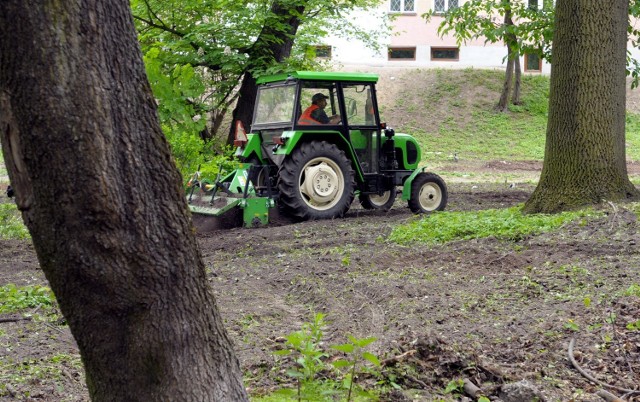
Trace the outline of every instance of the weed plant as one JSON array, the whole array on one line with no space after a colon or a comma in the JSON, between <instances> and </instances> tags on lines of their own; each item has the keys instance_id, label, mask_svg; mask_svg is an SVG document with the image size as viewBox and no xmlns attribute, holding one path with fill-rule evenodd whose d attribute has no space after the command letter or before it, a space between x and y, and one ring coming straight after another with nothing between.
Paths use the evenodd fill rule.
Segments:
<instances>
[{"instance_id":1,"label":"weed plant","mask_svg":"<svg viewBox=\"0 0 640 402\"><path fill-rule=\"evenodd\" d=\"M15 204L3 203L0 206L0 239L26 239L30 238L29 232L23 223Z\"/></svg>"},{"instance_id":2,"label":"weed plant","mask_svg":"<svg viewBox=\"0 0 640 402\"><path fill-rule=\"evenodd\" d=\"M9 284L4 286L0 287L0 313L11 313L30 308L50 308L54 303L54 297L52 292L48 287L38 286L39 285L31 286L18 287L14 284Z\"/></svg>"},{"instance_id":3,"label":"weed plant","mask_svg":"<svg viewBox=\"0 0 640 402\"><path fill-rule=\"evenodd\" d=\"M584 219L597 214L592 210L586 210L567 212L552 215L538 214L526 215L521 213L521 205L505 209L493 209L477 211L453 212L440 212L425 216L406 224L400 225L393 229L389 240L402 244L406 244L418 242L431 245L446 243L451 241L476 239L490 237L506 240L517 241L528 236L550 231L576 219Z\"/></svg>"},{"instance_id":4,"label":"weed plant","mask_svg":"<svg viewBox=\"0 0 640 402\"><path fill-rule=\"evenodd\" d=\"M325 327L324 314L316 313L311 322L303 324L302 329L291 333L285 337L286 341L284 349L274 352L276 356L289 357L293 360L294 366L286 370L286 374L295 381L295 388L283 388L278 390L273 394L252 400L261 402L280 401L364 401L377 400L376 396L359 387L356 383L356 379L361 369L368 370L364 365L366 361L379 368L380 363L377 357L371 353L366 351L366 347L376 340L376 338L365 338L361 339L348 335L348 343L330 346L329 350L338 351L339 355L332 354L321 346Z\"/></svg>"}]
</instances>

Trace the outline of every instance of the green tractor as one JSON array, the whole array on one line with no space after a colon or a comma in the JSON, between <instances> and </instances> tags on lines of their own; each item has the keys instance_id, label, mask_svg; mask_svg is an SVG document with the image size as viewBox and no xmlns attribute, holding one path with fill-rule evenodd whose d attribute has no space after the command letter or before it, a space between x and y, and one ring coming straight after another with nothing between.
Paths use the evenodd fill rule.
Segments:
<instances>
[{"instance_id":1,"label":"green tractor","mask_svg":"<svg viewBox=\"0 0 640 402\"><path fill-rule=\"evenodd\" d=\"M217 179L212 186L202 185L197 173L192 180L188 198L193 215L220 216L237 207L244 210L243 221L245 226L257 226L269 223L269 212L276 206L279 213L299 221L342 217L349 209L356 195L364 209L391 209L400 188L402 197L414 213L426 213L445 209L448 197L446 185L440 177L419 167L422 149L411 135L396 133L380 121L376 97L377 74L297 71L293 73L263 77L258 80L258 90L251 132L246 134L239 121L236 126L236 155L242 163L237 170Z\"/></svg>"}]
</instances>

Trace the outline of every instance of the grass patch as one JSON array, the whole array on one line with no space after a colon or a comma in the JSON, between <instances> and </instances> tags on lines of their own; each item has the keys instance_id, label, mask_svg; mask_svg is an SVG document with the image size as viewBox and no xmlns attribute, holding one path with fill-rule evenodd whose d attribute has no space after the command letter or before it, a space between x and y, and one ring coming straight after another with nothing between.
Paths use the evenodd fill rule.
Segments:
<instances>
[{"instance_id":1,"label":"grass patch","mask_svg":"<svg viewBox=\"0 0 640 402\"><path fill-rule=\"evenodd\" d=\"M395 101L395 107L403 110L407 117L404 123L396 127L396 131L410 134L416 137L424 152L430 152L427 156L429 163L450 161L455 152L461 160L543 160L546 136L550 82L548 75L523 75L522 80L521 105L510 105L507 113L497 112L494 108L498 101L504 78L504 70L469 69L459 70L417 70L414 78L426 80L428 75L435 76L434 84L425 88L419 94L406 92ZM634 161L640 160L640 114L627 113L626 124L627 159Z\"/></svg>"},{"instance_id":2,"label":"grass patch","mask_svg":"<svg viewBox=\"0 0 640 402\"><path fill-rule=\"evenodd\" d=\"M53 382L57 392L63 393L65 391L62 384L65 380L65 376L63 373L64 368L71 368L82 374L83 368L80 357L76 355L58 354L48 357L36 359L29 359L21 361L12 361L8 359L0 365L0 397L8 397L12 395L7 390L8 385L18 389L16 397L28 399L30 400L28 391L20 391L19 389L21 384L37 383L42 381Z\"/></svg>"},{"instance_id":3,"label":"grass patch","mask_svg":"<svg viewBox=\"0 0 640 402\"><path fill-rule=\"evenodd\" d=\"M436 151L442 160L450 159L452 154L457 153L460 158L488 160L543 160L544 147L548 109L549 79L545 76L524 76L522 84L522 105L510 107L509 113L501 113L494 110L498 100L504 77L504 71L477 69L463 70L434 70L422 73L435 75L435 84L427 88L420 99L412 99L415 94L404 94L408 99L397 100L397 106L402 107L409 116L405 124L399 127L399 132L406 132L414 136L425 151ZM408 106L414 104L423 104L414 112L408 110ZM425 125L425 120L433 123Z\"/></svg>"},{"instance_id":4,"label":"grass patch","mask_svg":"<svg viewBox=\"0 0 640 402\"><path fill-rule=\"evenodd\" d=\"M23 223L18 210L15 204L8 204L0 204L0 239L26 239L30 238L29 232Z\"/></svg>"},{"instance_id":5,"label":"grass patch","mask_svg":"<svg viewBox=\"0 0 640 402\"><path fill-rule=\"evenodd\" d=\"M45 309L51 307L54 303L55 298L50 288L36 285L31 286L18 287L12 283L4 286L0 287L0 313L12 313L21 310L31 308L41 307Z\"/></svg>"},{"instance_id":6,"label":"grass patch","mask_svg":"<svg viewBox=\"0 0 640 402\"><path fill-rule=\"evenodd\" d=\"M626 152L627 160L631 160L636 161L640 160L640 114L631 113L627 113L626 120Z\"/></svg>"},{"instance_id":7,"label":"grass patch","mask_svg":"<svg viewBox=\"0 0 640 402\"><path fill-rule=\"evenodd\" d=\"M451 241L476 239L490 237L506 240L517 241L528 236L550 231L564 225L565 223L595 215L594 210L586 210L567 212L552 215L540 214L525 215L521 213L522 205L506 209L493 209L478 211L456 212L440 212L429 215L404 225L396 226L388 239L401 244L406 244L418 242L431 245L446 243Z\"/></svg>"}]
</instances>

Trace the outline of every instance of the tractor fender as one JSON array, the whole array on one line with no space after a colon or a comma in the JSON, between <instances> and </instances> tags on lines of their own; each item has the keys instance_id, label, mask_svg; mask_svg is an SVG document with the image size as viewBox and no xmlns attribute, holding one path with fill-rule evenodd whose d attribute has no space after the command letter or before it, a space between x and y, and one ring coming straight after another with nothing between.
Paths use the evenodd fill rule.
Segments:
<instances>
[{"instance_id":1,"label":"tractor fender","mask_svg":"<svg viewBox=\"0 0 640 402\"><path fill-rule=\"evenodd\" d=\"M237 148L236 151L235 156L243 160L247 160L253 156L253 155L257 156L260 160L262 162L261 142L260 135L255 133L247 134L247 143L242 147Z\"/></svg>"},{"instance_id":2,"label":"tractor fender","mask_svg":"<svg viewBox=\"0 0 640 402\"><path fill-rule=\"evenodd\" d=\"M411 188L413 181L418 174L424 172L425 172L426 167L421 167L423 168L418 168L414 170L412 174L404 181L403 186L401 199L405 201L409 200L411 196Z\"/></svg>"},{"instance_id":3,"label":"tractor fender","mask_svg":"<svg viewBox=\"0 0 640 402\"><path fill-rule=\"evenodd\" d=\"M357 180L361 182L364 181L364 176L354 150L350 143L340 132L332 130L312 131L287 131L283 132L281 137L283 140L284 144L279 146L274 149L274 156L282 155L283 157L288 155L301 144L306 142L321 141L325 141L334 144L347 155L347 158L351 161Z\"/></svg>"}]
</instances>

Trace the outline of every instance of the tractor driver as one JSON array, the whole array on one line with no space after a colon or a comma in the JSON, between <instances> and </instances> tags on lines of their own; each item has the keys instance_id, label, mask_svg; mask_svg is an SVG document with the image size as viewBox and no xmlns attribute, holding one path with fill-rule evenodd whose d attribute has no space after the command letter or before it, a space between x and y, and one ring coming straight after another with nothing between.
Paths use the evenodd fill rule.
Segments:
<instances>
[{"instance_id":1,"label":"tractor driver","mask_svg":"<svg viewBox=\"0 0 640 402\"><path fill-rule=\"evenodd\" d=\"M305 125L330 124L338 124L341 120L338 114L329 117L324 110L327 105L327 101L328 97L322 93L316 93L312 98L312 103L302 114L299 119L298 124Z\"/></svg>"}]
</instances>

